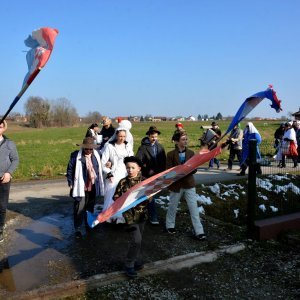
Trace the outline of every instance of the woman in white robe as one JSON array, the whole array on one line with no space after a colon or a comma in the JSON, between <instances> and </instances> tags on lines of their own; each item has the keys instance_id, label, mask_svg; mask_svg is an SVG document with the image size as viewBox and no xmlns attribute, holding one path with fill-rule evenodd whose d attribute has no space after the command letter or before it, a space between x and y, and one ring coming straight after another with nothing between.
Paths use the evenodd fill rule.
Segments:
<instances>
[{"instance_id":1,"label":"woman in white robe","mask_svg":"<svg viewBox=\"0 0 300 300\"><path fill-rule=\"evenodd\" d=\"M134 156L133 152L132 147L126 140L127 129L125 128L119 127L111 138L105 145L102 155L102 166L105 180L104 199L104 203L103 210L105 210L113 204L113 196L117 185L119 181L123 178L127 176L126 167L124 163L124 158L128 156ZM115 217L116 223L125 223L124 219L121 215Z\"/></svg>"}]
</instances>

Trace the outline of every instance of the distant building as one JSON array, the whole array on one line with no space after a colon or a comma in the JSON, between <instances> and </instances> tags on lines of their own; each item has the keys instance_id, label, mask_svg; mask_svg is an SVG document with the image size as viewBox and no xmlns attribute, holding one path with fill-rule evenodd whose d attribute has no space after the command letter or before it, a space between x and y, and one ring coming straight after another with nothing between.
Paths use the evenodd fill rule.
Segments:
<instances>
[{"instance_id":1,"label":"distant building","mask_svg":"<svg viewBox=\"0 0 300 300\"><path fill-rule=\"evenodd\" d=\"M196 121L196 118L194 116L190 116L185 119L188 121Z\"/></svg>"},{"instance_id":2,"label":"distant building","mask_svg":"<svg viewBox=\"0 0 300 300\"><path fill-rule=\"evenodd\" d=\"M294 115L295 120L300 120L300 109L299 107L299 111L292 114L293 117Z\"/></svg>"},{"instance_id":3,"label":"distant building","mask_svg":"<svg viewBox=\"0 0 300 300\"><path fill-rule=\"evenodd\" d=\"M164 117L160 116L154 116L152 119L153 122L156 122L167 121L167 117L162 116Z\"/></svg>"}]
</instances>

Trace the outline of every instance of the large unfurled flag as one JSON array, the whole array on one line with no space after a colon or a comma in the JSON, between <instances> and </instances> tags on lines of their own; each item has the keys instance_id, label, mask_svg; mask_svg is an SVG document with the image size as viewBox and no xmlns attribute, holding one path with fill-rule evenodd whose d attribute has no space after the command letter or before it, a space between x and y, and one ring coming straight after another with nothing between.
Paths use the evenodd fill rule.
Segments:
<instances>
[{"instance_id":1,"label":"large unfurled flag","mask_svg":"<svg viewBox=\"0 0 300 300\"><path fill-rule=\"evenodd\" d=\"M227 130L223 136L224 136L231 131L234 127L236 125L246 117L265 97L266 98L272 101L271 107L275 109L278 114L282 109L281 106L281 102L282 101L277 98L276 93L273 89L272 85L269 85L269 87L266 91L259 92L246 99L237 112Z\"/></svg>"},{"instance_id":2,"label":"large unfurled flag","mask_svg":"<svg viewBox=\"0 0 300 300\"><path fill-rule=\"evenodd\" d=\"M99 224L107 220L115 215L118 215L139 204L144 201L145 201L173 183L179 180L192 172L198 167L221 153L221 147L218 147L211 151L207 151L196 154L186 162L184 164L176 166L151 177L141 182L134 186L119 198L107 209L96 216L89 212L87 212L88 218L88 223L90 227L94 227Z\"/></svg>"},{"instance_id":3,"label":"large unfurled flag","mask_svg":"<svg viewBox=\"0 0 300 300\"><path fill-rule=\"evenodd\" d=\"M58 33L57 29L46 27L44 27L39 29L32 32L24 42L26 46L32 48L27 53L26 58L28 66L28 72L25 77L23 85L28 84L28 85L32 82L36 75L45 65L49 59L53 49L56 37Z\"/></svg>"},{"instance_id":4,"label":"large unfurled flag","mask_svg":"<svg viewBox=\"0 0 300 300\"><path fill-rule=\"evenodd\" d=\"M39 29L32 32L25 41L25 45L31 48L28 52L26 56L28 67L28 72L25 77L21 91L19 93L11 104L8 110L1 119L0 124L4 120L16 104L40 71L45 65L49 59L53 49L58 30L48 27L44 27Z\"/></svg>"}]
</instances>

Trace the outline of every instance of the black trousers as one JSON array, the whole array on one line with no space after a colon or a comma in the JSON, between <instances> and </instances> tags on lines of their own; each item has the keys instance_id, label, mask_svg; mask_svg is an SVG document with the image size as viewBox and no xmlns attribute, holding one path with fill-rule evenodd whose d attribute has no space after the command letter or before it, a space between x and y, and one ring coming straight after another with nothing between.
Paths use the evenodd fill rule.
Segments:
<instances>
[{"instance_id":1,"label":"black trousers","mask_svg":"<svg viewBox=\"0 0 300 300\"><path fill-rule=\"evenodd\" d=\"M94 184L91 191L86 191L85 193L85 197L76 197L74 200L74 205L73 209L74 213L74 225L75 229L78 229L82 224L84 220L86 226L88 226L87 224L87 220L86 211L88 211L92 213L94 212L94 208L96 197L96 192Z\"/></svg>"},{"instance_id":2,"label":"black trousers","mask_svg":"<svg viewBox=\"0 0 300 300\"><path fill-rule=\"evenodd\" d=\"M231 149L230 147L230 152L228 162L228 168L231 169L232 169L233 163L235 156L237 156L240 166L241 166L242 152L242 150L236 149Z\"/></svg>"},{"instance_id":3,"label":"black trousers","mask_svg":"<svg viewBox=\"0 0 300 300\"><path fill-rule=\"evenodd\" d=\"M4 232L3 231L4 225L5 223L6 211L8 203L10 187L11 183L10 182L6 183L1 183L0 181L0 233Z\"/></svg>"}]
</instances>

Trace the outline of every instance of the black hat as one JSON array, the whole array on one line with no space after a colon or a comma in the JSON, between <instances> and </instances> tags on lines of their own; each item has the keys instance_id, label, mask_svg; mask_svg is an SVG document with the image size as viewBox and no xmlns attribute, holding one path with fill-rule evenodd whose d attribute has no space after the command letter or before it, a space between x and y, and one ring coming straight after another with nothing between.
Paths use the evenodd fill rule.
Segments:
<instances>
[{"instance_id":1,"label":"black hat","mask_svg":"<svg viewBox=\"0 0 300 300\"><path fill-rule=\"evenodd\" d=\"M98 145L94 143L95 140L91 137L86 137L85 139L84 137L82 144L76 144L76 145L81 147L82 148L93 149L99 147Z\"/></svg>"},{"instance_id":2,"label":"black hat","mask_svg":"<svg viewBox=\"0 0 300 300\"><path fill-rule=\"evenodd\" d=\"M161 132L158 130L156 126L150 126L148 132L147 130L146 135L151 135L149 134L157 133L159 136Z\"/></svg>"},{"instance_id":3,"label":"black hat","mask_svg":"<svg viewBox=\"0 0 300 300\"><path fill-rule=\"evenodd\" d=\"M142 167L142 162L138 157L132 156L128 156L130 157L125 157L124 159L124 163L125 165L130 162L136 163L137 164L141 167Z\"/></svg>"}]
</instances>

